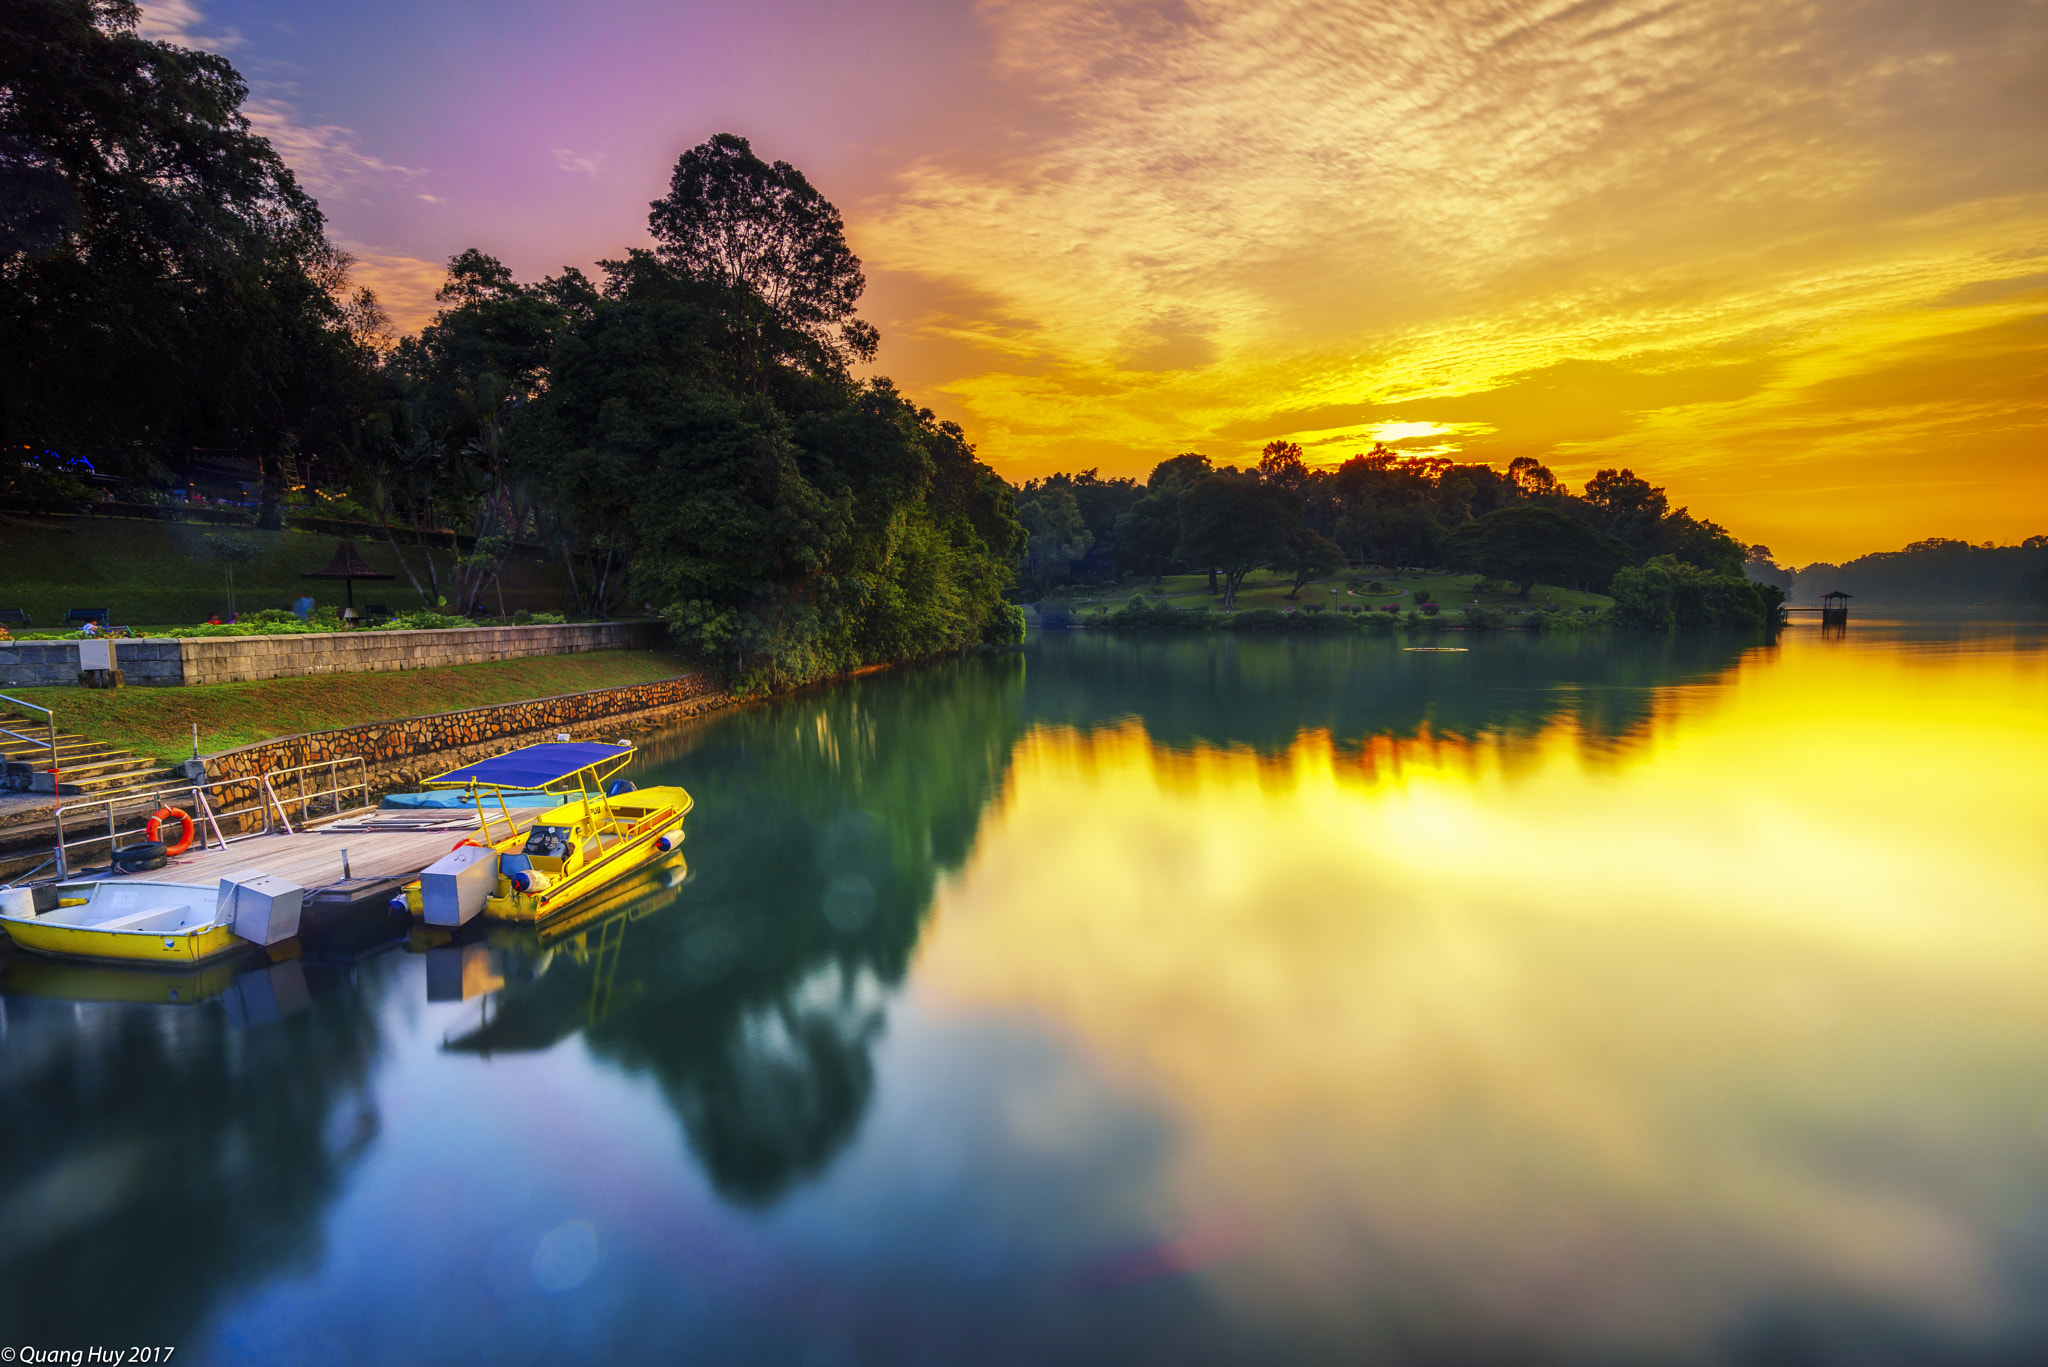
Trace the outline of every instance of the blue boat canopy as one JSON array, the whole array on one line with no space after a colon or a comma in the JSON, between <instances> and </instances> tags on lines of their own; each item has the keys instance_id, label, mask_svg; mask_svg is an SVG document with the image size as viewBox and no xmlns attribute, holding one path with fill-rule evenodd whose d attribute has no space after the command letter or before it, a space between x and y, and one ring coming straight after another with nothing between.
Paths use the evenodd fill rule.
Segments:
<instances>
[{"instance_id":1,"label":"blue boat canopy","mask_svg":"<svg viewBox=\"0 0 2048 1367\"><path fill-rule=\"evenodd\" d=\"M480 787L529 790L538 789L596 767L631 755L633 746L595 742L554 742L532 745L459 768L427 781L428 786L476 785Z\"/></svg>"}]
</instances>

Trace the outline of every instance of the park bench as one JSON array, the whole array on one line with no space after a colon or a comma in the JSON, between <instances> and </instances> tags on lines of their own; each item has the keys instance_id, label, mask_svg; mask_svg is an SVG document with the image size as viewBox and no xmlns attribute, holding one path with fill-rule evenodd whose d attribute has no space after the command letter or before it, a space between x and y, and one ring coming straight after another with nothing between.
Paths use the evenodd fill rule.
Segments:
<instances>
[{"instance_id":1,"label":"park bench","mask_svg":"<svg viewBox=\"0 0 2048 1367\"><path fill-rule=\"evenodd\" d=\"M363 619L367 622L377 622L388 621L393 615L388 605L382 604L367 604L363 610Z\"/></svg>"},{"instance_id":2,"label":"park bench","mask_svg":"<svg viewBox=\"0 0 2048 1367\"><path fill-rule=\"evenodd\" d=\"M32 615L26 610L21 608L0 608L0 625L12 624L26 626L33 625Z\"/></svg>"},{"instance_id":3,"label":"park bench","mask_svg":"<svg viewBox=\"0 0 2048 1367\"><path fill-rule=\"evenodd\" d=\"M103 626L108 625L111 619L110 608L91 608L73 607L66 610L64 625L76 625L91 621L96 621Z\"/></svg>"}]
</instances>

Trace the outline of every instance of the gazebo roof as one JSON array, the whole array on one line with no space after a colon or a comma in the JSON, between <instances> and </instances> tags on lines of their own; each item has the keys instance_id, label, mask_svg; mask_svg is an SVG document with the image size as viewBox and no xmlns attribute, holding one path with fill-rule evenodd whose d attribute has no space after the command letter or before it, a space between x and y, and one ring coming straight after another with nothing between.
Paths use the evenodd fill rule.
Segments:
<instances>
[{"instance_id":1,"label":"gazebo roof","mask_svg":"<svg viewBox=\"0 0 2048 1367\"><path fill-rule=\"evenodd\" d=\"M387 580L396 579L394 574L378 572L367 565L356 551L354 541L343 541L339 546L332 563L324 569L302 573L301 578Z\"/></svg>"},{"instance_id":2,"label":"gazebo roof","mask_svg":"<svg viewBox=\"0 0 2048 1367\"><path fill-rule=\"evenodd\" d=\"M1822 599L1848 599L1853 595L1837 590L1821 595Z\"/></svg>"}]
</instances>

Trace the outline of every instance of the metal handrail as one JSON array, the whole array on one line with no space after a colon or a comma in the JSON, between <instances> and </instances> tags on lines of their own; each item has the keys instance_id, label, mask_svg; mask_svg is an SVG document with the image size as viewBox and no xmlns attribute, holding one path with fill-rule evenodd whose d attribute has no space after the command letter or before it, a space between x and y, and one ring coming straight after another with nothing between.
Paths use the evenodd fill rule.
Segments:
<instances>
[{"instance_id":1,"label":"metal handrail","mask_svg":"<svg viewBox=\"0 0 2048 1367\"><path fill-rule=\"evenodd\" d=\"M53 796L61 802L61 778L58 736L54 724L54 710L7 695L0 695L0 701L45 715L47 728L47 742L50 750ZM33 738L8 730L3 734L34 744ZM59 834L61 840L61 828Z\"/></svg>"},{"instance_id":2,"label":"metal handrail","mask_svg":"<svg viewBox=\"0 0 2048 1367\"><path fill-rule=\"evenodd\" d=\"M55 854L60 878L70 876L66 853L72 848L108 843L110 859L118 837L116 808L124 806L170 806L182 800L191 805L199 848L220 847L275 832L280 822L288 833L293 829L271 780L325 770L330 784L309 791L302 784L299 795L301 827L310 804L331 797L337 813L344 809L344 794L361 793L363 805L368 805L371 794L366 762L361 756L349 756L251 775L193 784L181 784L60 805L55 809L56 837ZM68 840L63 834L62 818L66 812L95 812L104 810L107 833ZM209 791L247 784L255 789L253 806L236 807L217 812L206 796ZM222 832L218 818L222 815L246 816L260 814L262 828L229 836ZM344 781L340 770L355 765L357 777ZM205 829L212 828L212 842L206 839Z\"/></svg>"}]
</instances>

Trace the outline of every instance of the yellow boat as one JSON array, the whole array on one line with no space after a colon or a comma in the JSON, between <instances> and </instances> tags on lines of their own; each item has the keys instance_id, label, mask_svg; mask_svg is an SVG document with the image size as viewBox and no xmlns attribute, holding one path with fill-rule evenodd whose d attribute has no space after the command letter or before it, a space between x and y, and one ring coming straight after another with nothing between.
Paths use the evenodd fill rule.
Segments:
<instances>
[{"instance_id":1,"label":"yellow boat","mask_svg":"<svg viewBox=\"0 0 2048 1367\"><path fill-rule=\"evenodd\" d=\"M441 926L461 925L479 912L490 919L519 923L541 922L676 854L683 840L682 821L694 803L687 791L675 785L638 789L625 782L606 783L633 758L632 745L564 741L529 746L442 774L424 786L463 789L472 797L480 818L482 839L457 848L404 889L406 906L416 916ZM503 793L536 790L563 794L563 804L543 810L524 833L517 830ZM492 795L510 834L493 839Z\"/></svg>"},{"instance_id":2,"label":"yellow boat","mask_svg":"<svg viewBox=\"0 0 2048 1367\"><path fill-rule=\"evenodd\" d=\"M0 926L21 949L56 957L130 964L196 965L250 946L236 935L232 920L218 917L216 887L118 878L56 885L54 905L39 911L30 889L8 889L16 895L0 900Z\"/></svg>"}]
</instances>

